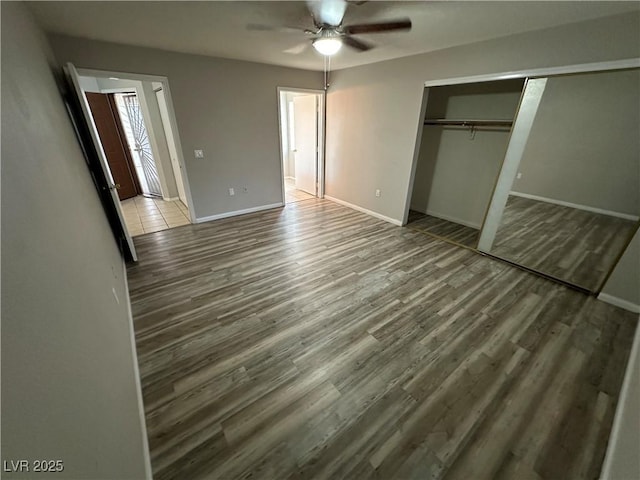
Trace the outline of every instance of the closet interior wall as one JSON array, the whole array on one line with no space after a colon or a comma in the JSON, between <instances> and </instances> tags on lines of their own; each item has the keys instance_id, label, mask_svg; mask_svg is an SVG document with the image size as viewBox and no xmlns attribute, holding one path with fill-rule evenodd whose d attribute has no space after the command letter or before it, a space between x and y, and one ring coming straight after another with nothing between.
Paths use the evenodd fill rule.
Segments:
<instances>
[{"instance_id":1,"label":"closet interior wall","mask_svg":"<svg viewBox=\"0 0 640 480\"><path fill-rule=\"evenodd\" d=\"M428 99L421 143L410 205L410 222L423 214L477 230L481 227L504 156L509 141L510 125L516 115L524 83L522 79L433 87L427 88ZM455 125L458 120L470 121L467 125ZM476 237L468 246L475 247ZM434 120L445 123L434 125ZM502 124L491 124L499 120Z\"/></svg>"}]
</instances>

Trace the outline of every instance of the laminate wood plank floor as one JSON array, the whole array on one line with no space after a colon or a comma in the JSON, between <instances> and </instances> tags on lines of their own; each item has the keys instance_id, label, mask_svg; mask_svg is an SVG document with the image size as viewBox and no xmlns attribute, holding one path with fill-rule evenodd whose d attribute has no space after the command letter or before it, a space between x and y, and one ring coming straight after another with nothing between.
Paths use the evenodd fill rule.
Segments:
<instances>
[{"instance_id":1,"label":"laminate wood plank floor","mask_svg":"<svg viewBox=\"0 0 640 480\"><path fill-rule=\"evenodd\" d=\"M510 195L491 252L495 255L515 262L593 291L598 289L636 228L637 223L629 220Z\"/></svg>"},{"instance_id":2,"label":"laminate wood plank floor","mask_svg":"<svg viewBox=\"0 0 640 480\"><path fill-rule=\"evenodd\" d=\"M598 478L638 317L538 276L407 228L397 227L328 201L313 199L258 213L149 234L134 239L140 261L127 267L154 479L406 479L580 479Z\"/></svg>"},{"instance_id":3,"label":"laminate wood plank floor","mask_svg":"<svg viewBox=\"0 0 640 480\"><path fill-rule=\"evenodd\" d=\"M414 229L439 236L453 241L459 244L472 248L476 248L479 236L479 230L425 214L411 210L409 214L407 226Z\"/></svg>"}]
</instances>

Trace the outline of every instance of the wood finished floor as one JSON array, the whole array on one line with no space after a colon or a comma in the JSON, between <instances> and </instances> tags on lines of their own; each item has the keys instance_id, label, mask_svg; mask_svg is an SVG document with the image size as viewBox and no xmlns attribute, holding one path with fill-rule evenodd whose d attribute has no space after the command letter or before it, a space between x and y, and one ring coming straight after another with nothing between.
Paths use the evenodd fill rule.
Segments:
<instances>
[{"instance_id":1,"label":"wood finished floor","mask_svg":"<svg viewBox=\"0 0 640 480\"><path fill-rule=\"evenodd\" d=\"M637 222L510 195L498 232L490 253L593 291L598 289L629 239L636 227Z\"/></svg>"},{"instance_id":2,"label":"wood finished floor","mask_svg":"<svg viewBox=\"0 0 640 480\"><path fill-rule=\"evenodd\" d=\"M403 227L397 227L325 200L306 200L279 209L159 232L134 239L140 260L128 272L154 479L283 479L336 478L564 479L598 478L630 347L637 316L513 267Z\"/></svg>"},{"instance_id":3,"label":"wood finished floor","mask_svg":"<svg viewBox=\"0 0 640 480\"><path fill-rule=\"evenodd\" d=\"M410 209L407 227L436 235L450 240L462 245L472 248L476 248L479 236L479 230L425 214Z\"/></svg>"}]
</instances>

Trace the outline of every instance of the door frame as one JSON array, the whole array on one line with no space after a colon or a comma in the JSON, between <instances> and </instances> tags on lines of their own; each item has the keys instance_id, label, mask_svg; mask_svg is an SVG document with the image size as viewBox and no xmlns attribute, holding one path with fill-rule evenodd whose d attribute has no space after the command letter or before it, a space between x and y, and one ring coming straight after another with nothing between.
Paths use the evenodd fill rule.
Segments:
<instances>
[{"instance_id":1,"label":"door frame","mask_svg":"<svg viewBox=\"0 0 640 480\"><path fill-rule=\"evenodd\" d=\"M161 83L164 91L170 126L172 131L177 152L177 160L181 168L183 186L185 191L190 220L192 224L197 223L193 206L193 201L181 141L179 134L172 96L169 83L168 77L164 76L141 74L125 72L91 69L75 67L80 76L84 76L104 78L116 77L121 79L142 81L155 82Z\"/></svg>"},{"instance_id":2,"label":"door frame","mask_svg":"<svg viewBox=\"0 0 640 480\"><path fill-rule=\"evenodd\" d=\"M278 117L278 131L280 158L280 172L282 195L282 204L286 206L286 195L284 175L284 159L282 126L283 116L288 113L282 111L282 95L288 92L297 93L304 93L316 95L318 100L317 113L317 133L316 180L316 197L323 199L325 194L325 135L326 129L325 125L326 111L326 91L319 89L309 89L290 87L283 87L277 86L277 93Z\"/></svg>"},{"instance_id":3,"label":"door frame","mask_svg":"<svg viewBox=\"0 0 640 480\"><path fill-rule=\"evenodd\" d=\"M178 192L178 198L186 204L188 204L186 192L183 179L183 169L180 165L178 160L179 154L177 150L176 143L173 130L170 126L171 123L169 117L167 101L165 93L161 83L160 87L153 89L157 100L160 114L160 118L164 132L170 157L170 162L173 170Z\"/></svg>"},{"instance_id":4,"label":"door frame","mask_svg":"<svg viewBox=\"0 0 640 480\"><path fill-rule=\"evenodd\" d=\"M87 136L79 137L81 146L87 156L87 160L91 163L90 156L96 159L104 179L104 184L102 179L97 180L97 187L103 191L104 204L108 219L114 229L117 238L124 241L127 245L121 245L126 260L129 256L133 261L137 261L137 256L131 235L128 231L114 181L105 155L88 101L80 85L80 75L73 63L69 62L63 67L70 84L70 95L74 96L80 111L76 113L84 118L75 119L79 122L86 124ZM85 130L84 127L77 125L76 130ZM93 149L88 145L93 143Z\"/></svg>"}]
</instances>

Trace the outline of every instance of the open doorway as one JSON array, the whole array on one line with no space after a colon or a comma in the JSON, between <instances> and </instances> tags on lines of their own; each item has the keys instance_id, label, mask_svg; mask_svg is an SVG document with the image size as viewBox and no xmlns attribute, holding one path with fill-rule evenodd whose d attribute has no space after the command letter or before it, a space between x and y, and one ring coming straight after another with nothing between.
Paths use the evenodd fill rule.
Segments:
<instances>
[{"instance_id":1,"label":"open doorway","mask_svg":"<svg viewBox=\"0 0 640 480\"><path fill-rule=\"evenodd\" d=\"M166 81L163 77L138 79L138 75L120 74L115 78L111 73L79 70L80 87L86 98L117 193L127 230L131 236L145 234L189 224L192 220L186 176L182 171L177 136L174 132L172 112L168 97L163 93L167 90Z\"/></svg>"},{"instance_id":2,"label":"open doorway","mask_svg":"<svg viewBox=\"0 0 640 480\"><path fill-rule=\"evenodd\" d=\"M283 187L283 203L287 204L310 199L323 197L323 145L324 123L323 125L324 95L323 91L278 88Z\"/></svg>"}]
</instances>

